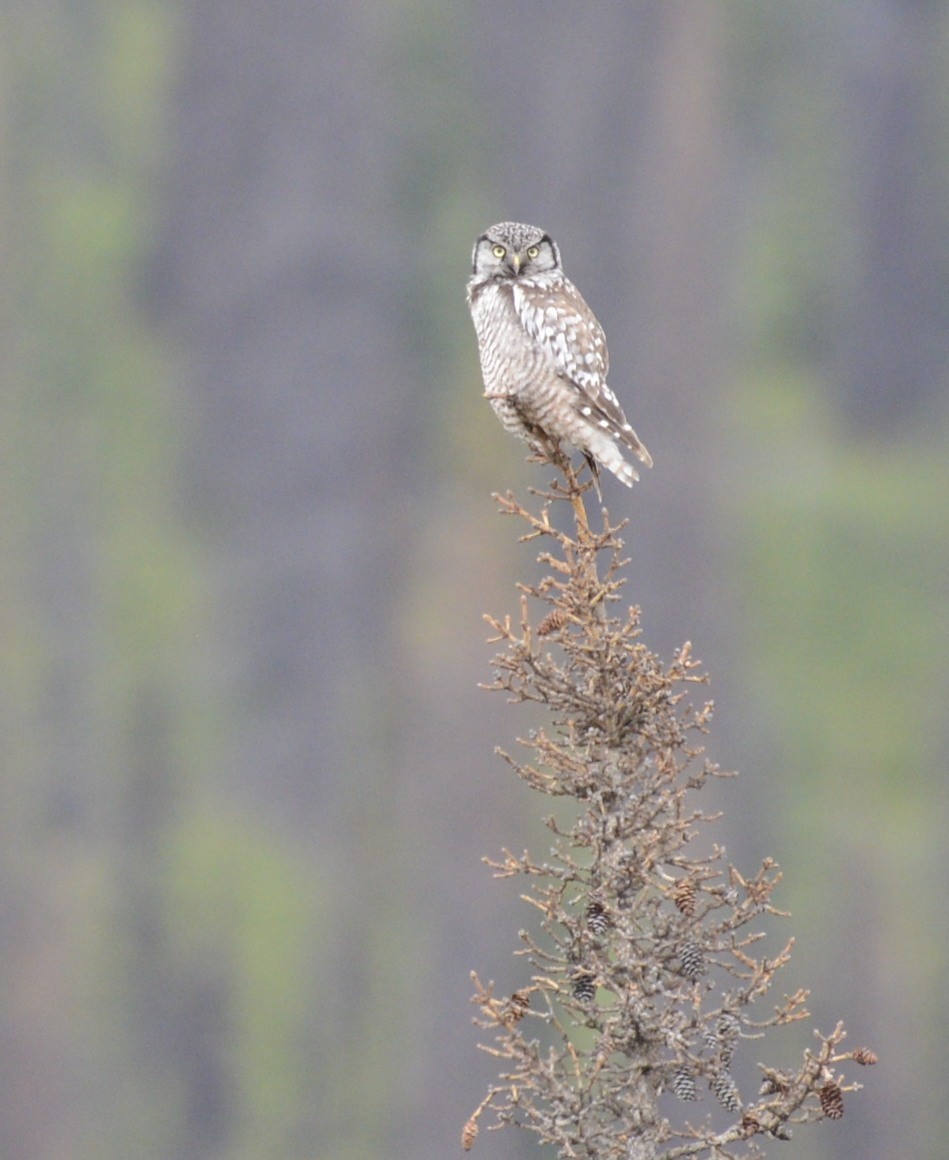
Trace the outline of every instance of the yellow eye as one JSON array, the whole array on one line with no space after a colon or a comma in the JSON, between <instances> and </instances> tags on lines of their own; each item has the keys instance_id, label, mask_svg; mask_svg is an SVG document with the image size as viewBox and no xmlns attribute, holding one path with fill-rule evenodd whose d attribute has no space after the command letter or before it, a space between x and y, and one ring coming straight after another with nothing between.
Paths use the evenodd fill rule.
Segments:
<instances>
[{"instance_id":1,"label":"yellow eye","mask_svg":"<svg viewBox=\"0 0 949 1160\"><path fill-rule=\"evenodd\" d=\"M506 250L504 246L500 245L495 245L492 250L494 256L499 259L504 258L506 254Z\"/></svg>"},{"instance_id":2,"label":"yellow eye","mask_svg":"<svg viewBox=\"0 0 949 1160\"><path fill-rule=\"evenodd\" d=\"M526 252L527 256L532 259L536 258L539 254L539 247L535 245L529 247Z\"/></svg>"}]
</instances>

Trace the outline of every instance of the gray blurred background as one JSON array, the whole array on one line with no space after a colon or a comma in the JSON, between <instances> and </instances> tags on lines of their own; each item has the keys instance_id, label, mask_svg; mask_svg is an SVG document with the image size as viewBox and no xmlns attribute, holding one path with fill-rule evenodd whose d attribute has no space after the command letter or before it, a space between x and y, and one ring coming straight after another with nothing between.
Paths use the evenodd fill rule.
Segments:
<instances>
[{"instance_id":1,"label":"gray blurred background","mask_svg":"<svg viewBox=\"0 0 949 1160\"><path fill-rule=\"evenodd\" d=\"M798 937L783 990L810 985L819 1028L847 1019L851 1040L882 1055L844 1117L771 1148L790 1160L942 1160L946 1153L946 970L949 522L949 9L935 0L652 0L347 0L8 0L0 5L0 778L0 1153L8 1160L356 1160L457 1155L459 1131L495 1073L470 1024L470 969L513 988L529 969L511 954L529 914L511 882L493 882L480 857L546 842L536 818L546 810L492 754L531 722L476 686L491 675L482 614L516 609L515 579L533 576L533 553L495 513L490 492L546 482L484 405L464 291L472 239L495 219L524 219L548 228L610 339L614 387L657 462L634 492L605 481L611 514L629 517L629 599L642 604L646 642L664 656L688 638L714 678L713 756L744 775L717 790L730 858L750 872L770 853L787 874L777 900L795 913L772 938ZM756 1061L792 1062L810 1042L803 1028L742 1047L740 1082L750 1095ZM482 1133L480 1160L540 1155L531 1137Z\"/></svg>"}]
</instances>

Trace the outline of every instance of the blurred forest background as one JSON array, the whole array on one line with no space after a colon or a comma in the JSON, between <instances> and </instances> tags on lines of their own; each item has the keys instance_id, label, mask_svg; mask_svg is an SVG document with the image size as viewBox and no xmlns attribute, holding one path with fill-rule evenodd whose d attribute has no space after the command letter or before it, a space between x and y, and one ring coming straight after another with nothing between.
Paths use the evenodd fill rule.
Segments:
<instances>
[{"instance_id":1,"label":"blurred forest background","mask_svg":"<svg viewBox=\"0 0 949 1160\"><path fill-rule=\"evenodd\" d=\"M810 985L817 1025L827 1032L838 1017L882 1057L842 1122L802 1131L771 1150L793 1160L945 1157L946 1101L949 677L949 9L937 0L596 0L348 0L35 0L0 3L0 640L0 1153L8 1160L450 1157L495 1065L474 1048L468 970L517 987L527 966L512 956L527 908L479 862L502 848L544 850L543 810L493 754L531 722L475 685L491 676L482 612L511 612L534 557L495 513L490 492L547 481L484 405L464 289L473 238L498 218L533 220L551 231L610 339L614 386L657 463L633 492L605 481L612 516L629 516L630 598L643 605L646 642L664 656L688 638L712 674L714 758L744 774L718 790L730 859L750 871L771 853L787 874L777 900L795 913L773 937L798 936L784 989ZM795 1060L809 1041L789 1028L782 1044L742 1046L746 1092L758 1058ZM531 1138L487 1133L476 1144L480 1160L539 1154Z\"/></svg>"}]
</instances>

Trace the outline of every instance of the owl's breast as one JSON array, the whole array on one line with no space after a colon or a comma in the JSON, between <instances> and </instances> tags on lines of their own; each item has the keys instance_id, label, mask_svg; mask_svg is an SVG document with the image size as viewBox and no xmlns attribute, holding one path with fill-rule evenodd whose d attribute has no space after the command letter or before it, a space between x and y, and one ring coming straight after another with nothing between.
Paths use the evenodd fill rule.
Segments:
<instances>
[{"instance_id":1,"label":"owl's breast","mask_svg":"<svg viewBox=\"0 0 949 1160\"><path fill-rule=\"evenodd\" d=\"M490 395L523 395L554 372L551 358L525 330L515 308L510 284L490 283L471 300L471 312L477 334L480 358L486 393Z\"/></svg>"}]
</instances>

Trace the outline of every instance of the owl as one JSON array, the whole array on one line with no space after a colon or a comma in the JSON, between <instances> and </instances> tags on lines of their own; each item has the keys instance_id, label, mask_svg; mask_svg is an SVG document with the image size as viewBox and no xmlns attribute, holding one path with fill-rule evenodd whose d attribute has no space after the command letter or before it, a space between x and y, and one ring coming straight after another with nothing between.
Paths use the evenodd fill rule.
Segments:
<instances>
[{"instance_id":1,"label":"owl","mask_svg":"<svg viewBox=\"0 0 949 1160\"><path fill-rule=\"evenodd\" d=\"M652 466L651 456L629 424L614 393L607 384L608 354L603 330L582 296L563 272L557 245L542 229L522 223L502 222L487 229L475 242L467 296L478 340L485 394L506 429L546 454L563 443L582 452L591 468L598 489L598 463L628 486L640 477L623 453L629 450L643 465Z\"/></svg>"}]
</instances>

